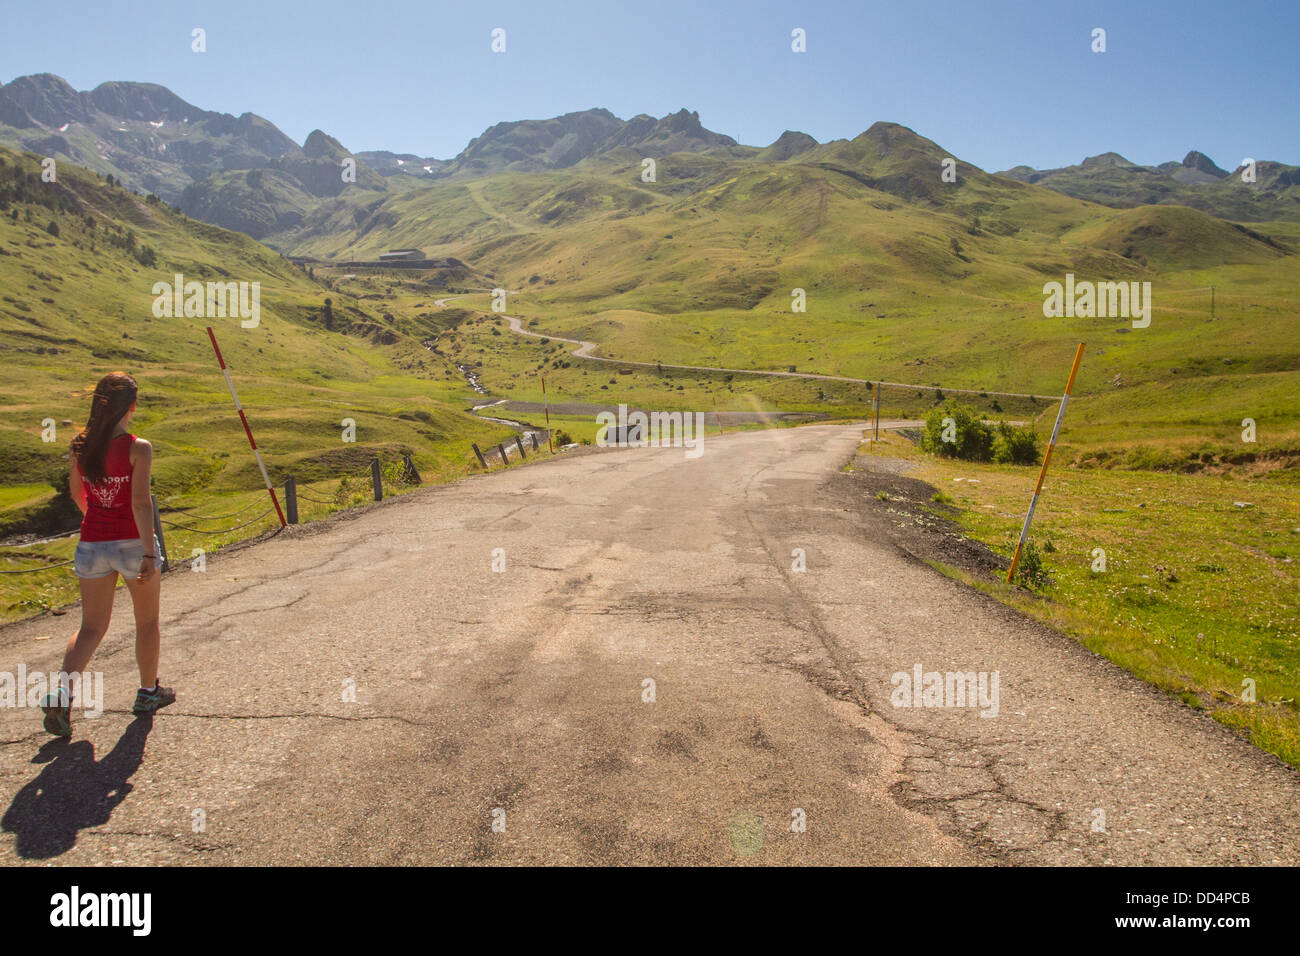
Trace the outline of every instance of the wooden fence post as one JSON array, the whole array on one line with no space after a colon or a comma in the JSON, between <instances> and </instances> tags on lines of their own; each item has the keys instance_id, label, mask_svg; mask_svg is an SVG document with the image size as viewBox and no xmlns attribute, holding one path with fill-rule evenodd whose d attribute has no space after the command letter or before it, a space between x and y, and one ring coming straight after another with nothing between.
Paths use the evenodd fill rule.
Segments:
<instances>
[{"instance_id":1,"label":"wooden fence post","mask_svg":"<svg viewBox=\"0 0 1300 956\"><path fill-rule=\"evenodd\" d=\"M541 376L541 381L543 394L547 428L548 446L550 453L554 454L554 448L551 439L551 433L549 415L549 401L547 395L544 376Z\"/></svg>"},{"instance_id":2,"label":"wooden fence post","mask_svg":"<svg viewBox=\"0 0 1300 956\"><path fill-rule=\"evenodd\" d=\"M150 495L153 514L154 533L158 540L159 548L160 570L165 572L170 569L163 530L160 519L160 516L155 495Z\"/></svg>"},{"instance_id":3,"label":"wooden fence post","mask_svg":"<svg viewBox=\"0 0 1300 956\"><path fill-rule=\"evenodd\" d=\"M486 471L488 470L488 466L483 454L476 443L472 443L472 447L480 465Z\"/></svg>"},{"instance_id":4,"label":"wooden fence post","mask_svg":"<svg viewBox=\"0 0 1300 956\"><path fill-rule=\"evenodd\" d=\"M285 491L287 520L289 524L295 524L299 523L298 510L296 492L296 479L292 476L287 476L285 483Z\"/></svg>"},{"instance_id":5,"label":"wooden fence post","mask_svg":"<svg viewBox=\"0 0 1300 956\"><path fill-rule=\"evenodd\" d=\"M422 479L413 463L410 453L403 455L408 479L412 479L416 485L422 484Z\"/></svg>"},{"instance_id":6,"label":"wooden fence post","mask_svg":"<svg viewBox=\"0 0 1300 956\"><path fill-rule=\"evenodd\" d=\"M880 403L880 384L878 381L875 385L874 418L874 440L879 441L879 425Z\"/></svg>"},{"instance_id":7,"label":"wooden fence post","mask_svg":"<svg viewBox=\"0 0 1300 956\"><path fill-rule=\"evenodd\" d=\"M502 465L508 465L508 457L503 443L499 443L497 448L502 460Z\"/></svg>"},{"instance_id":8,"label":"wooden fence post","mask_svg":"<svg viewBox=\"0 0 1300 956\"><path fill-rule=\"evenodd\" d=\"M520 435L515 435L515 442L520 454L521 460L526 460L526 456L522 440Z\"/></svg>"},{"instance_id":9,"label":"wooden fence post","mask_svg":"<svg viewBox=\"0 0 1300 956\"><path fill-rule=\"evenodd\" d=\"M371 470L375 501L382 501L383 495L381 472L379 458L374 458L371 463Z\"/></svg>"}]
</instances>

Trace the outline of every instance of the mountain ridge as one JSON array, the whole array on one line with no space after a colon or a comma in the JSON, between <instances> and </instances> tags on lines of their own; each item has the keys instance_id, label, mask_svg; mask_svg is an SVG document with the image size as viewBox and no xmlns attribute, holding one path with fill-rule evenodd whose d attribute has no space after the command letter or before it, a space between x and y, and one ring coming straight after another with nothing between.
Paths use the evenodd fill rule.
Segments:
<instances>
[{"instance_id":1,"label":"mountain ridge","mask_svg":"<svg viewBox=\"0 0 1300 956\"><path fill-rule=\"evenodd\" d=\"M1300 171L1300 167L1272 161L1257 161L1255 182L1249 184L1240 178L1245 168L1240 165L1230 172L1221 168L1205 154L1193 148L1181 161L1169 161L1153 166L1137 164L1114 152L1087 157L1077 165L1040 170L1022 164L996 174L1115 208L1133 208L1146 205L1169 205L1186 206L1225 219L1241 221L1266 221L1276 219L1300 220Z\"/></svg>"},{"instance_id":2,"label":"mountain ridge","mask_svg":"<svg viewBox=\"0 0 1300 956\"><path fill-rule=\"evenodd\" d=\"M501 174L576 170L581 164L623 164L648 158L711 156L760 164L797 163L820 165L905 201L944 204L953 198L940 177L940 166L953 154L902 124L879 120L853 138L819 142L808 134L787 131L766 147L750 146L703 126L698 112L683 108L659 118L642 113L625 120L600 106L548 118L505 121L491 125L449 160L376 150L353 153L327 132L315 128L300 146L262 116L247 112L237 116L200 109L159 84L111 80L81 93L53 73L19 77L0 87L0 142L46 156L61 157L179 205L187 214L261 239L300 228L322 204L336 201L349 181L378 200L402 177L401 185L487 178ZM1022 165L995 174L959 160L960 176L1016 181L1115 208L1180 204L1233 221L1300 220L1300 168L1266 160L1257 163L1258 181L1248 189L1236 188L1241 178L1221 169L1205 154L1193 149L1180 161L1144 167L1115 152L1098 153L1073 166L1041 170ZM345 182L340 169L347 158L357 160L356 179ZM695 188L679 182L664 188Z\"/></svg>"}]
</instances>

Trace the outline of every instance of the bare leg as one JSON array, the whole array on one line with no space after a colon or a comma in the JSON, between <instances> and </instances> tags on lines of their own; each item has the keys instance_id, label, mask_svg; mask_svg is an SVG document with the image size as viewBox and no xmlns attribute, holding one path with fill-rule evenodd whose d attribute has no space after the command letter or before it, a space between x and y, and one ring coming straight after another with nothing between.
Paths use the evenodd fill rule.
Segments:
<instances>
[{"instance_id":1,"label":"bare leg","mask_svg":"<svg viewBox=\"0 0 1300 956\"><path fill-rule=\"evenodd\" d=\"M79 579L82 601L82 622L78 631L68 642L62 665L63 672L70 674L83 671L88 665L95 651L107 631L112 615L117 576L116 572L105 577L90 579Z\"/></svg>"},{"instance_id":2,"label":"bare leg","mask_svg":"<svg viewBox=\"0 0 1300 956\"><path fill-rule=\"evenodd\" d=\"M140 686L147 688L156 685L160 654L160 596L161 574L155 573L143 584L132 578L126 578L125 582L133 600L136 628L136 654L140 675Z\"/></svg>"}]
</instances>

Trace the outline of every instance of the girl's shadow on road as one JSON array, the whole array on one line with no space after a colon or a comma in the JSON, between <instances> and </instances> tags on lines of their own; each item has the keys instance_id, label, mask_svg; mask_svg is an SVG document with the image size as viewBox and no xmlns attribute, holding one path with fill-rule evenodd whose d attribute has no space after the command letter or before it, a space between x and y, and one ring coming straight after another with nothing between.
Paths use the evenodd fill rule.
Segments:
<instances>
[{"instance_id":1,"label":"girl's shadow on road","mask_svg":"<svg viewBox=\"0 0 1300 956\"><path fill-rule=\"evenodd\" d=\"M134 788L128 781L142 763L146 740L153 726L152 715L134 719L111 751L100 762L95 762L93 744L86 740L72 742L59 738L47 742L33 759L32 763L47 764L38 776L19 791L0 820L0 828L16 835L16 852L21 858L46 859L65 853L75 845L79 829L106 824L113 811Z\"/></svg>"}]
</instances>

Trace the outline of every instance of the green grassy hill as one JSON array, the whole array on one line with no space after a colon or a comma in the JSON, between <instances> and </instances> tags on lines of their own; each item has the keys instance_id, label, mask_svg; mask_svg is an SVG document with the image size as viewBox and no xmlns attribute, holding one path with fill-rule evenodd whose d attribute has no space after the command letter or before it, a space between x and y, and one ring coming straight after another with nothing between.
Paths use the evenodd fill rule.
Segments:
<instances>
[{"instance_id":1,"label":"green grassy hill","mask_svg":"<svg viewBox=\"0 0 1300 956\"><path fill-rule=\"evenodd\" d=\"M414 183L374 204L347 193L308 216L301 227L268 238L282 249L319 258L368 258L389 247L412 246L465 261L511 292L509 311L538 323L536 329L602 342L601 354L630 360L743 368L803 370L921 384L1058 395L1075 342L1089 345L1077 390L1126 421L1178 415L1177 404L1118 413L1125 403L1160 389L1185 397L1199 424L1187 439L1228 440L1241 419L1268 408L1271 439L1287 442L1296 435L1297 413L1272 401L1274 387L1300 389L1300 351L1294 343L1298 235L1292 222L1233 224L1182 206L1112 209L958 164L956 184L940 180L944 149L896 124L877 124L854 140L789 151L789 159L770 161L717 150L660 157L656 184L642 182L635 154L604 154L563 171L500 174L462 182ZM1154 321L1142 330L1123 320L1043 318L1043 285L1069 273L1081 280L1151 281ZM486 362L531 401L537 385L520 377L500 339L486 344ZM594 373L585 381L579 364L555 370L556 386L584 399L608 398ZM807 312L792 312L792 289L806 291ZM1137 427L1126 438L1138 444L1154 434ZM1210 286L1216 287L1216 314L1210 315Z\"/></svg>"},{"instance_id":2,"label":"green grassy hill","mask_svg":"<svg viewBox=\"0 0 1300 956\"><path fill-rule=\"evenodd\" d=\"M66 163L58 167L56 183L41 182L39 157L0 148L0 351L6 371L0 393L0 536L67 527L69 511L56 505L54 487L66 473L67 444L85 421L94 384L106 372L122 368L136 376L141 386L140 410L132 429L153 441L156 450L155 489L161 503L191 508L259 487L261 482L204 329L214 326L274 482L293 474L302 482L334 480L344 473L362 474L373 456L391 461L410 451L427 477L463 472L471 459L469 441L500 441L510 430L474 418L465 411L471 391L451 362L420 345L450 321L445 315L398 317L371 303L325 287L275 252L245 236L187 218L162 202L137 195ZM260 325L245 330L237 317L159 317L154 314L154 282L170 282L177 272L188 280L260 282ZM0 548L0 566L23 566L35 552ZM356 421L356 443L343 444L341 419ZM56 442L43 442L45 420L54 420ZM23 583L6 576L0 590Z\"/></svg>"},{"instance_id":3,"label":"green grassy hill","mask_svg":"<svg viewBox=\"0 0 1300 956\"><path fill-rule=\"evenodd\" d=\"M1272 262L1294 252L1292 245L1242 225L1226 222L1194 209L1169 204L1123 210L1103 222L1092 223L1066 234L1069 241L1106 250L1158 270L1172 272L1226 265Z\"/></svg>"}]
</instances>

